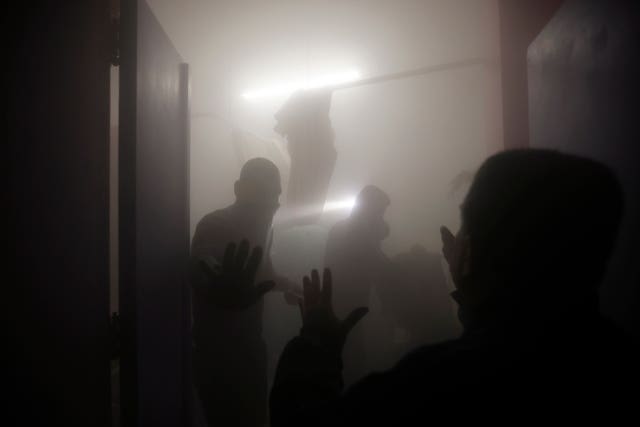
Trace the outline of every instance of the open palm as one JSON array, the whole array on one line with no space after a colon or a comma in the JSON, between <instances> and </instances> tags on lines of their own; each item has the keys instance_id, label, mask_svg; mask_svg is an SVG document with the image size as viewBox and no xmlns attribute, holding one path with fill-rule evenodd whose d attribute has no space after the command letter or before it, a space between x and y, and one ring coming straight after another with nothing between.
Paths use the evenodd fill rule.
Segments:
<instances>
[{"instance_id":1,"label":"open palm","mask_svg":"<svg viewBox=\"0 0 640 427\"><path fill-rule=\"evenodd\" d=\"M272 281L265 281L255 285L255 279L263 254L262 248L258 246L249 252L250 246L248 240L243 240L237 248L235 243L228 243L223 258L222 265L211 258L199 260L199 264L206 274L208 281L194 281L194 290L199 293L217 307L233 310L242 310L258 302L263 295L272 289L276 284Z\"/></svg>"},{"instance_id":2,"label":"open palm","mask_svg":"<svg viewBox=\"0 0 640 427\"><path fill-rule=\"evenodd\" d=\"M326 349L341 354L347 335L350 331L369 311L365 306L354 309L344 320L339 320L334 313L332 303L332 278L330 269L325 269L321 286L318 270L312 270L311 277L305 276L303 280L303 289L304 297L301 304L303 323L301 335Z\"/></svg>"}]
</instances>

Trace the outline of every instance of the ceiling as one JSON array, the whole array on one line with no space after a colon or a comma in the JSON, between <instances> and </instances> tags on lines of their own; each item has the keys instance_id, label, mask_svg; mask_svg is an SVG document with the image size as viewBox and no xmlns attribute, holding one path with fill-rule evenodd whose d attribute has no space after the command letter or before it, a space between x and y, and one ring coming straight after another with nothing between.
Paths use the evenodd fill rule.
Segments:
<instances>
[{"instance_id":1,"label":"ceiling","mask_svg":"<svg viewBox=\"0 0 640 427\"><path fill-rule=\"evenodd\" d=\"M497 57L497 8L495 0L286 0L230 0L214 1L192 0L147 0L179 52L191 66L193 111L221 111L245 90L275 83L354 68L366 77L471 57Z\"/></svg>"}]
</instances>

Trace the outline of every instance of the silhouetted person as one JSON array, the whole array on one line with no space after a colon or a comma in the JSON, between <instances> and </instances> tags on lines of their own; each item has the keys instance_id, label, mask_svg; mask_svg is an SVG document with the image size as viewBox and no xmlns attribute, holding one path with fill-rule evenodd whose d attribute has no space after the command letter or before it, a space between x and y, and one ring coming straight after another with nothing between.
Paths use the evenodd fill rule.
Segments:
<instances>
[{"instance_id":1,"label":"silhouetted person","mask_svg":"<svg viewBox=\"0 0 640 427\"><path fill-rule=\"evenodd\" d=\"M266 158L254 158L245 164L234 187L236 200L232 205L208 214L198 223L192 243L193 324L195 384L209 425L240 426L260 426L266 424L267 394L267 367L266 350L262 335L263 294L277 284L277 289L286 290L291 284L285 279L277 276L273 270L269 254L272 219L279 206L278 200L281 192L280 175L276 166ZM240 278L237 273L245 270L244 264L249 254L249 242L260 247L253 251L248 263L249 272ZM236 245L227 243L242 241L236 253ZM251 286L255 280L264 282L255 287Z\"/></svg>"},{"instance_id":2,"label":"silhouetted person","mask_svg":"<svg viewBox=\"0 0 640 427\"><path fill-rule=\"evenodd\" d=\"M384 286L385 273L389 270L390 263L381 248L381 242L388 236L389 228L384 219L385 212L390 203L389 197L377 187L371 185L363 188L357 197L355 206L348 218L335 224L329 232L325 253L325 265L331 269L336 279L334 300L336 312L339 316L344 316L354 307L368 305L372 289L378 285ZM343 355L345 383L350 384L362 377L366 372L365 332L364 325L360 325L352 333Z\"/></svg>"},{"instance_id":3,"label":"silhouetted person","mask_svg":"<svg viewBox=\"0 0 640 427\"><path fill-rule=\"evenodd\" d=\"M637 422L638 357L632 345L611 323L599 314L597 292L615 241L622 210L621 191L616 179L606 167L594 161L549 151L521 150L494 155L481 166L462 207L462 227L456 237L443 226L443 249L456 284L455 297L465 329L462 338L421 348L407 355L390 371L370 375L342 394L340 353L348 331L363 314L363 310L353 312L346 323L337 321L331 309L330 277L326 277L322 291L318 279L305 289L305 309L301 334L289 343L282 354L271 396L271 426L378 425L429 425L446 421L519 425L528 421L578 424L588 421L606 425Z\"/></svg>"}]
</instances>

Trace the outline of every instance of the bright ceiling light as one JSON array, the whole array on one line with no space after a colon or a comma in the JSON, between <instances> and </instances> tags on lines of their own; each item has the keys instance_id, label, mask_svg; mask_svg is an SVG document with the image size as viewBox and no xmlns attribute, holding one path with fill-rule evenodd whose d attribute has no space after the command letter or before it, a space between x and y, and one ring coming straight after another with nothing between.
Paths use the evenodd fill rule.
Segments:
<instances>
[{"instance_id":1,"label":"bright ceiling light","mask_svg":"<svg viewBox=\"0 0 640 427\"><path fill-rule=\"evenodd\" d=\"M315 89L353 82L360 79L360 74L356 69L352 69L343 72L324 75L315 77L310 79L293 82L280 84L265 88L247 91L241 95L245 99L250 100L272 96L285 96L299 90L306 90Z\"/></svg>"}]
</instances>

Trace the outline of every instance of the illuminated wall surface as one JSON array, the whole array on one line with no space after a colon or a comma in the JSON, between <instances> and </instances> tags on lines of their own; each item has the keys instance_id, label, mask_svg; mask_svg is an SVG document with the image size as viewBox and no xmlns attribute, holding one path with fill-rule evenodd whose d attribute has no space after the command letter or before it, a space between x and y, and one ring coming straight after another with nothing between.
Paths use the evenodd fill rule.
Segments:
<instances>
[{"instance_id":1,"label":"illuminated wall surface","mask_svg":"<svg viewBox=\"0 0 640 427\"><path fill-rule=\"evenodd\" d=\"M494 1L455 2L439 1L317 2L184 2L150 1L151 7L192 70L192 118L191 195L192 231L203 214L233 201L232 187L243 159L258 156L269 156L280 166L284 161L274 154L284 143L273 131L273 115L286 98L286 94L245 99L260 90L333 78L365 78L474 57L498 58L497 8ZM461 172L474 170L488 153L500 146L499 89L497 68L478 66L334 92L331 114L338 157L328 197L330 203L350 199L363 186L372 182L389 193L393 202L386 216L393 230L385 245L390 254L405 250L414 243L421 243L433 250L439 250L438 226L442 223L458 226L458 206L465 190L450 195L450 182ZM273 142L239 147L233 143L233 127ZM286 181L286 166L281 166Z\"/></svg>"},{"instance_id":2,"label":"illuminated wall surface","mask_svg":"<svg viewBox=\"0 0 640 427\"><path fill-rule=\"evenodd\" d=\"M211 2L150 0L151 7L192 71L191 180L191 233L203 215L233 202L233 186L243 162L258 155L272 159L281 170L285 196L289 170L286 142L274 132L274 117L292 89L343 83L474 58L482 58L490 64L462 67L333 92L330 116L335 135L337 158L327 197L326 214L318 224L301 227L276 229L272 253L274 264L280 273L297 280L312 267L322 266L326 236L331 225L348 214L352 199L367 184L377 185L390 195L391 203L386 215L392 231L382 246L389 256L409 250L413 244L421 244L434 253L440 251L439 225L445 224L455 230L459 224L459 208L472 174L485 157L502 148L497 1L389 1L369 2L223 1ZM286 307L280 296L276 294L265 297L265 334L271 351L278 351L299 328L299 313ZM378 308L374 297L367 323L374 325ZM275 223L286 220L284 209ZM376 367L385 368L382 358Z\"/></svg>"}]
</instances>

